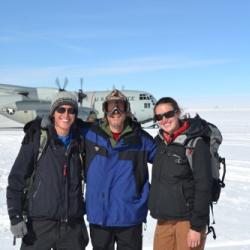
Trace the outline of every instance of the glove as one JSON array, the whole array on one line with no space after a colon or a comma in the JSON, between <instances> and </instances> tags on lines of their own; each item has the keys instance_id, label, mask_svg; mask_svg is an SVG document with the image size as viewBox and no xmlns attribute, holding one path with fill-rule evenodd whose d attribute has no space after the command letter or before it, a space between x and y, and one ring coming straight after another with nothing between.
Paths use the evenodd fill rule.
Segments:
<instances>
[{"instance_id":1,"label":"glove","mask_svg":"<svg viewBox=\"0 0 250 250\"><path fill-rule=\"evenodd\" d=\"M27 233L28 232L27 229L26 223L23 221L20 222L14 225L11 225L10 229L12 233L15 236L13 237L19 238L23 238Z\"/></svg>"}]
</instances>

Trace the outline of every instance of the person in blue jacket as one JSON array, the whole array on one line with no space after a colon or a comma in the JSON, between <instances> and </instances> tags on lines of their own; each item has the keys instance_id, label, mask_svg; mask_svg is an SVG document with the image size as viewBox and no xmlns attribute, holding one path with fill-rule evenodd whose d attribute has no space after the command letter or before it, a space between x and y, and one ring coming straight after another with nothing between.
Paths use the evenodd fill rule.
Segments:
<instances>
[{"instance_id":1,"label":"person in blue jacket","mask_svg":"<svg viewBox=\"0 0 250 250\"><path fill-rule=\"evenodd\" d=\"M131 119L130 105L127 98L119 91L114 89L106 98L103 104L104 118L93 125L84 131L86 152L86 205L87 219L90 225L90 234L93 247L94 250L107 250L114 249L115 243L119 250L142 250L142 223L147 221L146 220L148 210L147 203L149 193L148 170L147 162L152 162L155 152L155 145L153 139L148 133L143 130L139 124Z\"/></svg>"}]
</instances>

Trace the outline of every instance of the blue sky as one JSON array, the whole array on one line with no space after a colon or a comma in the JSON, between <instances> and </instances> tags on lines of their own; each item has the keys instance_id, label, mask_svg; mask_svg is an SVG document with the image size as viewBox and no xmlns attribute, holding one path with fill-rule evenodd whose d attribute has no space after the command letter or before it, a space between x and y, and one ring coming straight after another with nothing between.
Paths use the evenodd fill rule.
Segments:
<instances>
[{"instance_id":1,"label":"blue sky","mask_svg":"<svg viewBox=\"0 0 250 250\"><path fill-rule=\"evenodd\" d=\"M80 78L84 77L84 90L112 89L114 85L118 88L135 89L142 89L150 92L157 98L164 96L179 97L183 96L242 95L250 94L250 1L246 0L181 0L146 0L78 1L49 0L37 1L16 1L10 0L1 2L0 15L0 83L33 86L55 86L55 78L59 77L62 82L65 76L69 79L68 89L79 89Z\"/></svg>"}]
</instances>

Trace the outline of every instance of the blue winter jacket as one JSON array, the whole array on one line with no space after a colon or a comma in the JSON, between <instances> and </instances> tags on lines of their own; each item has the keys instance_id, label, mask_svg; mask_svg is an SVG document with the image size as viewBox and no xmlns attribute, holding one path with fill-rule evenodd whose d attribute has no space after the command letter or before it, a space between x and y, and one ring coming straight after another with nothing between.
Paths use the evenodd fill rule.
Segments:
<instances>
[{"instance_id":1,"label":"blue winter jacket","mask_svg":"<svg viewBox=\"0 0 250 250\"><path fill-rule=\"evenodd\" d=\"M86 210L89 223L103 226L120 227L124 227L136 225L146 221L147 211L147 203L149 191L148 172L147 162L152 163L155 152L155 146L153 138L149 134L142 130L138 124L130 121L129 126L129 132L122 134L117 143L112 146L110 136L102 129L100 125L94 125L89 129L84 131L86 147L86 180L87 184L86 191Z\"/></svg>"}]
</instances>

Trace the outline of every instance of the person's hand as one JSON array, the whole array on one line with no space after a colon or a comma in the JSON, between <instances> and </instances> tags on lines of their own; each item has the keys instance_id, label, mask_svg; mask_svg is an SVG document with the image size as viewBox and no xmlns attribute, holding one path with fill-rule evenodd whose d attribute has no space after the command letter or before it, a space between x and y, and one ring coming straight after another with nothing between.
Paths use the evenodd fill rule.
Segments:
<instances>
[{"instance_id":1,"label":"person's hand","mask_svg":"<svg viewBox=\"0 0 250 250\"><path fill-rule=\"evenodd\" d=\"M14 237L19 238L23 238L25 234L26 236L27 232L27 227L25 222L23 221L20 222L14 225L11 225L10 231L11 229L11 231L14 236Z\"/></svg>"},{"instance_id":2,"label":"person's hand","mask_svg":"<svg viewBox=\"0 0 250 250\"><path fill-rule=\"evenodd\" d=\"M194 230L190 229L187 236L187 241L188 247L193 248L199 246L201 242L201 233Z\"/></svg>"}]
</instances>

